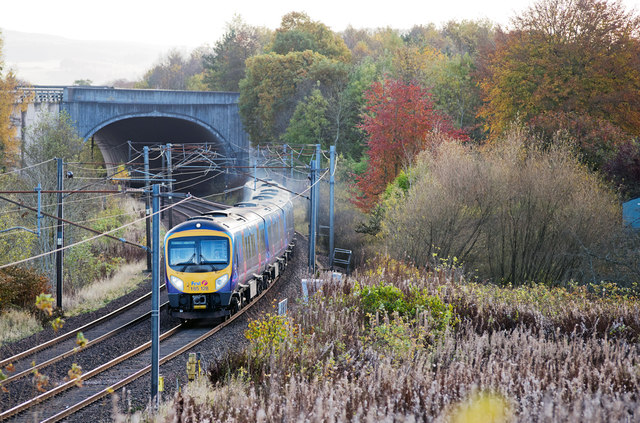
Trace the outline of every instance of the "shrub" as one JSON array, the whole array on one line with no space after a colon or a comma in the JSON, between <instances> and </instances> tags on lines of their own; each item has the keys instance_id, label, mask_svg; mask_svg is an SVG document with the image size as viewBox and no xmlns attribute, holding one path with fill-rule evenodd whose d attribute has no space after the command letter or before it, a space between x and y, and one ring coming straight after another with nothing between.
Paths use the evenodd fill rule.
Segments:
<instances>
[{"instance_id":1,"label":"shrub","mask_svg":"<svg viewBox=\"0 0 640 423\"><path fill-rule=\"evenodd\" d=\"M291 324L289 318L285 315L281 315L267 314L261 319L254 320L249 323L248 328L245 332L245 336L250 342L250 351L257 359L262 359L272 354L278 354L283 349L285 344L291 341L295 337L296 329Z\"/></svg>"},{"instance_id":2,"label":"shrub","mask_svg":"<svg viewBox=\"0 0 640 423\"><path fill-rule=\"evenodd\" d=\"M379 259L372 271L360 276L358 284L352 279L323 285L323 289L304 307L290 308L289 325L300 328L295 335L283 328L285 318L267 315L257 324L254 338L270 352L258 362L242 352L217 360L211 368L211 384L189 384L160 415L153 414L153 421L366 421L466 421L474 415L520 421L571 421L583 421L586 415L596 422L626 421L637 411L639 404L640 374L637 370L639 322L638 301L623 290L594 294L585 287L553 288L538 284L527 287L505 287L451 279L444 273L409 268L400 262L392 272L376 265L385 259ZM382 304L419 303L410 299L412 290L442 299L463 313L455 331L444 331L437 342L428 343L431 326L395 314L366 321L360 295L366 291L373 307ZM386 277L405 278L390 288Z\"/></svg>"},{"instance_id":3,"label":"shrub","mask_svg":"<svg viewBox=\"0 0 640 423\"><path fill-rule=\"evenodd\" d=\"M479 277L505 283L523 283L527 281L550 283L562 282L583 274L589 261L584 250L599 252L603 243L617 231L620 211L615 196L595 174L579 163L568 145L552 146L545 150L529 144L522 131L514 130L506 139L477 153L456 143L445 143L435 152L423 152L414 171L416 178L405 198L385 203L387 211L382 227L386 249L396 258L410 260L420 266L430 267L433 255L446 259L455 257L469 269L476 270Z\"/></svg>"},{"instance_id":4,"label":"shrub","mask_svg":"<svg viewBox=\"0 0 640 423\"><path fill-rule=\"evenodd\" d=\"M362 287L357 293L360 297L362 311L365 313L374 314L378 312L390 313L397 312L402 315L406 315L408 311L408 306L401 291L397 287L381 284L370 287L366 286Z\"/></svg>"},{"instance_id":5,"label":"shrub","mask_svg":"<svg viewBox=\"0 0 640 423\"><path fill-rule=\"evenodd\" d=\"M617 146L617 150L615 152L604 165L603 169L606 175L613 181L620 191L624 199L627 200L640 196L640 142L636 138L625 142Z\"/></svg>"},{"instance_id":6,"label":"shrub","mask_svg":"<svg viewBox=\"0 0 640 423\"><path fill-rule=\"evenodd\" d=\"M371 286L362 286L356 285L355 295L360 298L360 308L363 313L371 315L379 313L412 319L413 318L423 317L427 319L436 334L456 325L459 321L455 315L452 305L446 303L436 295L430 295L428 291L417 287L413 285L409 287L409 291L405 294L396 286L381 283Z\"/></svg>"},{"instance_id":7,"label":"shrub","mask_svg":"<svg viewBox=\"0 0 640 423\"><path fill-rule=\"evenodd\" d=\"M44 276L29 268L24 268L16 266L13 266L0 270L0 311L5 309L11 305L29 309L33 308L37 296L44 292L50 292L50 287L49 280Z\"/></svg>"}]
</instances>

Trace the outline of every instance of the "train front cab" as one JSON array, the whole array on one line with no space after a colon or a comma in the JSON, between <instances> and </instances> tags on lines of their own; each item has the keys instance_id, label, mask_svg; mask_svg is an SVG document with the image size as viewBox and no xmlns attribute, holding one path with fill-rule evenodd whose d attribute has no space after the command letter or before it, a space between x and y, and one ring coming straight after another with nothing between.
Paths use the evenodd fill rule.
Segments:
<instances>
[{"instance_id":1,"label":"train front cab","mask_svg":"<svg viewBox=\"0 0 640 423\"><path fill-rule=\"evenodd\" d=\"M191 229L168 234L165 240L165 279L169 300L169 313L173 316L183 319L223 317L230 314L227 309L231 303L234 286L237 282L237 268L236 257L232 254L233 248L233 238L226 232L207 229Z\"/></svg>"}]
</instances>

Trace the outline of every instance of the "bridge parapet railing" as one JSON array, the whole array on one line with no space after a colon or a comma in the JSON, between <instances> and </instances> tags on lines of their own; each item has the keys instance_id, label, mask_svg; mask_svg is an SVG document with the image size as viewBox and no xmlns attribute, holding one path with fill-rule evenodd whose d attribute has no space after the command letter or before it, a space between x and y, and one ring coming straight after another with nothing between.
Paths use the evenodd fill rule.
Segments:
<instances>
[{"instance_id":1,"label":"bridge parapet railing","mask_svg":"<svg viewBox=\"0 0 640 423\"><path fill-rule=\"evenodd\" d=\"M61 103L63 99L64 87L35 87L21 86L16 88L19 95L18 101L21 103L25 102L42 103Z\"/></svg>"}]
</instances>

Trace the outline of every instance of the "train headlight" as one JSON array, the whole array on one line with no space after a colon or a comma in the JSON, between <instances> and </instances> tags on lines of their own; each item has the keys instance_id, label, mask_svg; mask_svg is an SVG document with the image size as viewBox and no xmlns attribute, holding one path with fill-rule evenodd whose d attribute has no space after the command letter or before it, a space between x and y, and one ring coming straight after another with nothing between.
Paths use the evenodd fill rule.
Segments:
<instances>
[{"instance_id":1,"label":"train headlight","mask_svg":"<svg viewBox=\"0 0 640 423\"><path fill-rule=\"evenodd\" d=\"M228 273L216 279L216 290L218 290L225 286L229 279Z\"/></svg>"},{"instance_id":2,"label":"train headlight","mask_svg":"<svg viewBox=\"0 0 640 423\"><path fill-rule=\"evenodd\" d=\"M177 277L172 275L171 277L170 275L170 283L177 289L181 291L185 290L184 289L184 284L183 280Z\"/></svg>"}]
</instances>

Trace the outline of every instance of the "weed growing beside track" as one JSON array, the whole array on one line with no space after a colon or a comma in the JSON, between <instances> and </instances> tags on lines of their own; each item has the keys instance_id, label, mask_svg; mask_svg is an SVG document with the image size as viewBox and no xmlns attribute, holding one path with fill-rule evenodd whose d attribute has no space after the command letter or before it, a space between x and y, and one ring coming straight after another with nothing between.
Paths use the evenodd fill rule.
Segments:
<instances>
[{"instance_id":1,"label":"weed growing beside track","mask_svg":"<svg viewBox=\"0 0 640 423\"><path fill-rule=\"evenodd\" d=\"M465 281L451 268L425 273L392 261L380 262L369 271L340 283L327 282L305 307L294 308L286 318L268 314L250 324L245 335L250 341L248 349L219 358L210 368L209 379L189 386L164 407L154 421L290 421L297 420L336 421L448 421L480 410L500 418L494 421L630 421L640 413L640 346L640 300L623 292L593 293L579 287L549 288L539 285L514 289Z\"/></svg>"}]
</instances>

